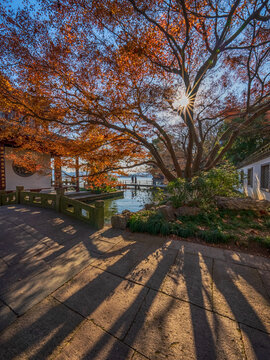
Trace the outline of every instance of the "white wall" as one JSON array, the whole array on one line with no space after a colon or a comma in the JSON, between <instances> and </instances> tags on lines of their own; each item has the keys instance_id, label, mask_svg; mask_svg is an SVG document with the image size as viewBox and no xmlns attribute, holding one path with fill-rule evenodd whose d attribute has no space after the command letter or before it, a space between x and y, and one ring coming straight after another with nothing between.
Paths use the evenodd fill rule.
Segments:
<instances>
[{"instance_id":1,"label":"white wall","mask_svg":"<svg viewBox=\"0 0 270 360\"><path fill-rule=\"evenodd\" d=\"M239 171L243 170L245 176L243 190L245 194L256 199L261 199L259 200L265 199L270 201L270 191L266 191L260 188L260 184L261 168L262 165L266 165L270 163L270 155L269 157L251 164L243 167L239 169ZM247 177L248 169L251 169L249 168L253 168L253 187L248 186L247 183Z\"/></svg>"},{"instance_id":2,"label":"white wall","mask_svg":"<svg viewBox=\"0 0 270 360\"><path fill-rule=\"evenodd\" d=\"M16 174L13 169L12 165L13 161L10 159L8 159L8 155L12 154L14 150L12 147L5 147L5 156L6 154L5 163L6 189L7 190L15 190L17 186L24 186L25 190L36 189L40 189L51 188L51 175L49 170L43 173L35 173L28 177L23 177ZM42 154L41 164L42 162L48 170L50 167L50 162L51 158L49 154Z\"/></svg>"}]
</instances>

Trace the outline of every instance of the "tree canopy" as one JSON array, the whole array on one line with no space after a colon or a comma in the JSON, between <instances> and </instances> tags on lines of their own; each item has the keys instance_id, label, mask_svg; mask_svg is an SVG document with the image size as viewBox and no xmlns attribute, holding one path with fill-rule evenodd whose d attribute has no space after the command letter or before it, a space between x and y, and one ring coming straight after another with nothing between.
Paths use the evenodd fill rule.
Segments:
<instances>
[{"instance_id":1,"label":"tree canopy","mask_svg":"<svg viewBox=\"0 0 270 360\"><path fill-rule=\"evenodd\" d=\"M268 120L265 120L265 116L260 116L255 122L253 128L242 132L241 136L238 136L236 140L232 146L227 152L226 157L233 165L237 166L248 157L254 153L265 145L270 143L270 124Z\"/></svg>"},{"instance_id":2,"label":"tree canopy","mask_svg":"<svg viewBox=\"0 0 270 360\"><path fill-rule=\"evenodd\" d=\"M252 129L258 116L269 112L269 31L268 22L270 15L268 0L212 0L208 1L184 0L106 0L102 1L66 0L40 0L36 7L30 6L17 10L1 6L1 76L0 81L1 103L21 111L28 117L76 133L77 138L105 133L113 140L115 155L126 145L126 155L130 166L141 163L156 165L169 181L179 177L190 178L193 174L210 169L220 162L239 136L248 129ZM107 164L104 168L122 167L118 160L118 165L111 166ZM167 166L168 155L172 166Z\"/></svg>"}]
</instances>

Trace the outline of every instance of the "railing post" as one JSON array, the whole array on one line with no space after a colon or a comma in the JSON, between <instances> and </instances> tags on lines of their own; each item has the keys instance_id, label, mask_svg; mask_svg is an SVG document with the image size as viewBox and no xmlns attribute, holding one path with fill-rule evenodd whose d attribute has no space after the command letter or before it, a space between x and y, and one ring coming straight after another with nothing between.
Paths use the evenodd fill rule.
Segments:
<instances>
[{"instance_id":1,"label":"railing post","mask_svg":"<svg viewBox=\"0 0 270 360\"><path fill-rule=\"evenodd\" d=\"M62 188L57 188L56 191L56 210L57 212L61 212L61 198L64 194L64 189Z\"/></svg>"},{"instance_id":2,"label":"railing post","mask_svg":"<svg viewBox=\"0 0 270 360\"><path fill-rule=\"evenodd\" d=\"M16 195L17 203L20 204L20 197L21 193L24 189L24 186L16 186Z\"/></svg>"},{"instance_id":3,"label":"railing post","mask_svg":"<svg viewBox=\"0 0 270 360\"><path fill-rule=\"evenodd\" d=\"M0 206L3 205L2 202L2 195L3 195L7 192L4 190L0 190Z\"/></svg>"},{"instance_id":4,"label":"railing post","mask_svg":"<svg viewBox=\"0 0 270 360\"><path fill-rule=\"evenodd\" d=\"M98 229L102 229L104 226L104 201L102 200L98 200L94 203L95 207L95 225L97 228Z\"/></svg>"}]
</instances>

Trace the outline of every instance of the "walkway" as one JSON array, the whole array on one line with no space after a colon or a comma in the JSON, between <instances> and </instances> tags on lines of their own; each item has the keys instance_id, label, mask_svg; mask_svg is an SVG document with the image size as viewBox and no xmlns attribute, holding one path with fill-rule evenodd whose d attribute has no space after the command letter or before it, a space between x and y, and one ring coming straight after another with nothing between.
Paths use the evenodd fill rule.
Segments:
<instances>
[{"instance_id":1,"label":"walkway","mask_svg":"<svg viewBox=\"0 0 270 360\"><path fill-rule=\"evenodd\" d=\"M270 331L270 260L263 258L186 242L169 241L161 238L118 231L108 228L98 232L91 231L86 225L52 211L15 205L0 208L0 328L0 359L89 359L93 360L196 359L269 359L270 351L269 335Z\"/></svg>"}]
</instances>

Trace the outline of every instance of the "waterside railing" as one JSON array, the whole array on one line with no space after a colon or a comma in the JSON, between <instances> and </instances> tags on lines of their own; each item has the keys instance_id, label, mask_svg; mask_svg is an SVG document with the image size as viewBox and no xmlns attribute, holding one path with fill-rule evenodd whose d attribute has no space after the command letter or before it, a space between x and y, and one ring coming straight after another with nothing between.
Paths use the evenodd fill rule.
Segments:
<instances>
[{"instance_id":1,"label":"waterside railing","mask_svg":"<svg viewBox=\"0 0 270 360\"><path fill-rule=\"evenodd\" d=\"M26 192L22 186L16 186L16 192L12 192L8 193L2 192L0 194L0 205L7 205L20 204L52 209L56 211L78 219L87 223L93 227L99 229L103 228L104 224L104 201L98 200L91 204L86 204L78 200L72 199L68 197L64 196L63 190L59 189L56 194L49 194L37 192Z\"/></svg>"}]
</instances>

